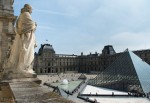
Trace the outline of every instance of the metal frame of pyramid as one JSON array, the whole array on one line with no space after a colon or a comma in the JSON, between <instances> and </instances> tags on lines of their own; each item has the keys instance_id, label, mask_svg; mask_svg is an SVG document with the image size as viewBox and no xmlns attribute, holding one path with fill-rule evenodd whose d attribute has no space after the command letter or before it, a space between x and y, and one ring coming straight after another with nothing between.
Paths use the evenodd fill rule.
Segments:
<instances>
[{"instance_id":1,"label":"metal frame of pyramid","mask_svg":"<svg viewBox=\"0 0 150 103\"><path fill-rule=\"evenodd\" d=\"M128 92L132 92L140 94L145 94L150 93L150 65L145 62L140 58L132 52L130 51L126 51L119 56L112 64L101 73L97 75L94 79L89 80L88 84L95 86L98 86L112 89L124 91Z\"/></svg>"}]
</instances>

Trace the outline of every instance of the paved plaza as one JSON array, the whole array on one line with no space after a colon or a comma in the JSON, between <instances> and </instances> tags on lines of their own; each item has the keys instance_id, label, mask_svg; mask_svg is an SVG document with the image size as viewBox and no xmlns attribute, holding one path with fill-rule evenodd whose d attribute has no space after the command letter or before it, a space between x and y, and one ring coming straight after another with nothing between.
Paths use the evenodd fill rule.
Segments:
<instances>
[{"instance_id":1,"label":"paved plaza","mask_svg":"<svg viewBox=\"0 0 150 103\"><path fill-rule=\"evenodd\" d=\"M52 83L57 82L61 82L65 79L69 80L67 81L77 80L81 74L82 73L63 73L65 74L61 73L63 74L52 74L38 75L37 77L42 80L42 84L46 82ZM88 80L89 79L94 78L98 75L92 74L94 75L90 74L85 74Z\"/></svg>"},{"instance_id":2,"label":"paved plaza","mask_svg":"<svg viewBox=\"0 0 150 103\"><path fill-rule=\"evenodd\" d=\"M86 82L82 84L78 90L79 91L77 91L72 95L67 95L67 94L62 97L66 97L64 98L74 101L76 103L88 103L88 101L77 98L77 97L79 93L84 94L97 94L95 93L102 94L106 94L111 95L112 93L112 92L117 95L127 95L127 93L125 92L118 91L106 89L105 88L101 88L92 86L86 84ZM89 99L94 101L96 99L98 103L150 103L150 100L144 97L136 97L122 96L124 97L118 96L120 97L114 96L88 96L84 97L84 96L82 97L86 98L88 97ZM41 84L43 87L43 83L47 82L52 83L57 82L61 82L65 79L68 79L68 81L77 80L78 80L78 79L81 74L82 73L68 73L64 74L58 74L60 75L54 74L42 75L38 75L38 78L42 80L42 84ZM89 79L94 78L97 76L95 75L91 75L85 74L88 80ZM44 86L45 88L49 88L52 92L53 89L49 87Z\"/></svg>"},{"instance_id":3,"label":"paved plaza","mask_svg":"<svg viewBox=\"0 0 150 103\"><path fill-rule=\"evenodd\" d=\"M78 79L81 74L82 73L66 73L68 74L64 73L66 74L58 74L60 75L54 74L42 75L38 75L37 77L42 80L42 84L41 85L45 88L49 88L52 92L53 89L45 86L43 86L43 83L49 82L47 83L53 83L59 81L57 82L61 82L65 79L69 80L67 81L77 80L78 80ZM81 85L81 86L77 92L76 92L72 95L66 95L68 94L64 95L65 98L73 101L77 103L87 103L87 102L81 99L77 98L78 93L82 90L83 90L83 89L85 86L85 84ZM89 75L87 73L86 77L89 79L94 78L97 76L95 75Z\"/></svg>"},{"instance_id":4,"label":"paved plaza","mask_svg":"<svg viewBox=\"0 0 150 103\"><path fill-rule=\"evenodd\" d=\"M127 92L125 92L109 89L99 87L95 87L93 86L87 85L84 89L81 94L86 94L93 95L97 94L98 95L112 95L112 92L114 96L90 96L86 96L86 98L88 98L93 101L95 100L100 103L150 103L150 100L144 97L131 97L131 96L129 97ZM119 95L117 96L114 95Z\"/></svg>"}]
</instances>

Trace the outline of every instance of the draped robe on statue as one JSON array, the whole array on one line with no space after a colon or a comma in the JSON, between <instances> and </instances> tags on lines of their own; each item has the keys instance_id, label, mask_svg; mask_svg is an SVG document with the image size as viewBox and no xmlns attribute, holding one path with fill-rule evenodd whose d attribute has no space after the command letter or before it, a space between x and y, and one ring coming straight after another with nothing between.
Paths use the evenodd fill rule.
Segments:
<instances>
[{"instance_id":1,"label":"draped robe on statue","mask_svg":"<svg viewBox=\"0 0 150 103\"><path fill-rule=\"evenodd\" d=\"M33 73L32 65L31 65L34 59L34 48L36 44L34 30L35 32L36 27L36 23L32 21L32 20L31 16L29 12L23 12L25 13L21 13L17 21L16 26L16 36L13 44L11 48L10 55L10 56L7 63L7 68L9 68L12 70L10 71L17 72L22 72Z\"/></svg>"}]
</instances>

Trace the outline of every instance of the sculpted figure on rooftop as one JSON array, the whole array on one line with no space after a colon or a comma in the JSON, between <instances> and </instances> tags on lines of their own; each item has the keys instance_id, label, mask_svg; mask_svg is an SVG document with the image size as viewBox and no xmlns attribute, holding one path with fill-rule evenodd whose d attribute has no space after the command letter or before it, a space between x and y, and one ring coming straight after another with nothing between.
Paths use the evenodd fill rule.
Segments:
<instances>
[{"instance_id":1,"label":"sculpted figure on rooftop","mask_svg":"<svg viewBox=\"0 0 150 103\"><path fill-rule=\"evenodd\" d=\"M8 71L23 73L21 72L28 73L34 73L32 67L32 63L34 59L34 49L36 46L35 35L34 33L36 29L36 23L32 20L31 15L32 11L32 7L28 4L25 4L21 11L19 18L17 19L15 31L16 31L16 36L12 46L11 47L10 55L7 61L7 63L4 63L4 69L6 68L10 70Z\"/></svg>"}]
</instances>

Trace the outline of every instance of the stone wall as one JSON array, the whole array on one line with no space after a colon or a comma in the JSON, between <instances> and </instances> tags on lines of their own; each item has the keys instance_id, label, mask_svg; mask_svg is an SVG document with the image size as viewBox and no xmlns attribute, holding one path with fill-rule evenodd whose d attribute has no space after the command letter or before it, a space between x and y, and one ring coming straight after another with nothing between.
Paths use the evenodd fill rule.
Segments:
<instances>
[{"instance_id":1,"label":"stone wall","mask_svg":"<svg viewBox=\"0 0 150 103\"><path fill-rule=\"evenodd\" d=\"M0 0L0 72L4 71L3 70L2 66L5 59L8 58L9 54L10 46L12 45L14 37L15 37L14 26L15 21L17 17L15 16L14 15L13 4L13 0Z\"/></svg>"}]
</instances>

